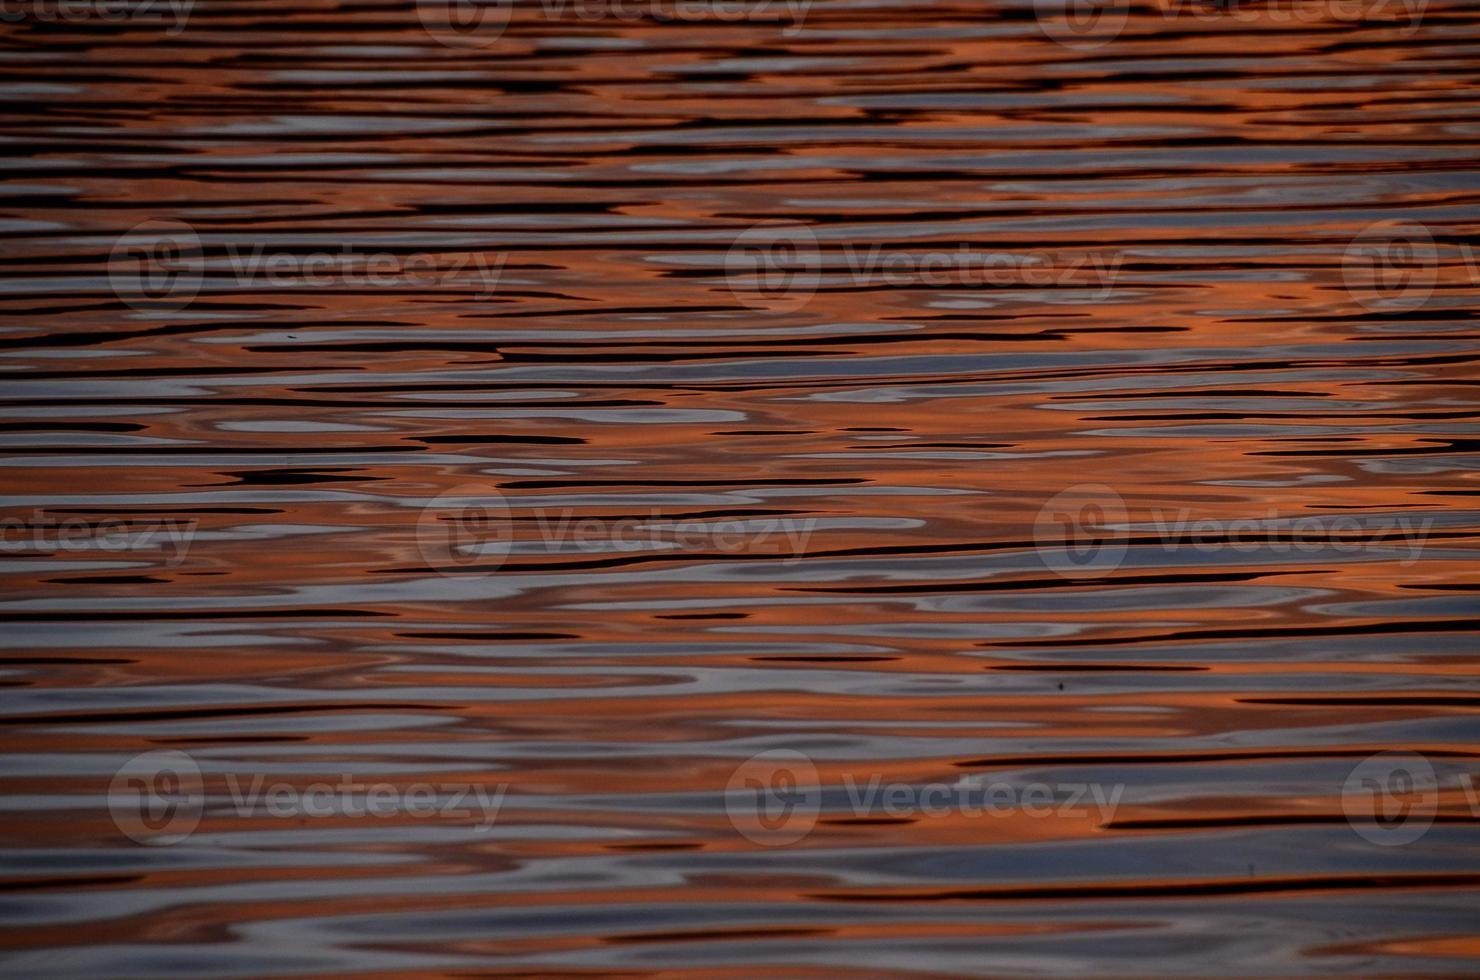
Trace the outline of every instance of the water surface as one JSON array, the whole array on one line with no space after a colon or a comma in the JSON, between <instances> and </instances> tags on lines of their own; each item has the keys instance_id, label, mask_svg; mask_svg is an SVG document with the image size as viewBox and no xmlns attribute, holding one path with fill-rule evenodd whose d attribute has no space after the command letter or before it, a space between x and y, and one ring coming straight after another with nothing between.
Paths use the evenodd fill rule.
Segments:
<instances>
[{"instance_id":1,"label":"water surface","mask_svg":"<svg viewBox=\"0 0 1480 980\"><path fill-rule=\"evenodd\" d=\"M627 975L638 976L1472 976L1478 967L1476 473L1474 266L1480 18L1460 1L1290 17L1276 7L1138 6L1110 44L1056 43L1024 3L831 2L742 22L553 18L522 2L489 43L442 44L408 4L196 3L186 25L23 20L3 27L4 170L0 432L4 473L3 944L15 976ZM1441 785L1416 840L1353 827L1347 779L1369 755L1421 753ZM352 778L404 795L425 784L468 794L435 813L276 815L232 799L256 778L295 792ZM148 752L185 752L205 794L182 841L119 817L120 766ZM182 262L193 296L129 291L127 246L184 228L199 241ZM935 787L1051 788L1041 806L912 808L910 793ZM755 774L802 782L801 810L735 816ZM1417 260L1364 279L1361 246L1394 234L1426 230ZM919 272L920 255L994 255L994 277ZM905 786L900 805L855 800L870 783ZM782 277L748 276L750 254L784 258ZM190 781L151 788L188 802Z\"/></svg>"}]
</instances>

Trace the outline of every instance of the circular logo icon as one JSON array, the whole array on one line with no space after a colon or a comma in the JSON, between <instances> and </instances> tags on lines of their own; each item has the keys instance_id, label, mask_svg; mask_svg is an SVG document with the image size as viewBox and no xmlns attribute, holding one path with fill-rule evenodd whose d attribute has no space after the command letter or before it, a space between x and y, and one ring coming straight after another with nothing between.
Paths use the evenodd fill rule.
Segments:
<instances>
[{"instance_id":1,"label":"circular logo icon","mask_svg":"<svg viewBox=\"0 0 1480 980\"><path fill-rule=\"evenodd\" d=\"M1034 0L1035 17L1039 28L1048 38L1065 47L1082 51L1095 50L1115 40L1125 28L1129 17L1130 0Z\"/></svg>"},{"instance_id":2,"label":"circular logo icon","mask_svg":"<svg viewBox=\"0 0 1480 980\"><path fill-rule=\"evenodd\" d=\"M745 307L759 311L786 313L802 309L815 294L820 282L821 258L817 238L810 228L800 224L783 223L755 226L739 235L728 250L725 260L725 278L730 291Z\"/></svg>"},{"instance_id":3,"label":"circular logo icon","mask_svg":"<svg viewBox=\"0 0 1480 980\"><path fill-rule=\"evenodd\" d=\"M1122 562L1128 548L1127 512L1123 499L1113 488L1102 484L1081 484L1067 488L1048 500L1040 509L1034 522L1034 540L1037 552L1044 565L1059 575L1069 578L1093 578L1113 572Z\"/></svg>"},{"instance_id":4,"label":"circular logo icon","mask_svg":"<svg viewBox=\"0 0 1480 980\"><path fill-rule=\"evenodd\" d=\"M108 278L114 294L127 305L141 311L173 312L186 308L200 290L204 276L204 254L200 238L189 225L175 220L153 219L135 225L115 242L108 261Z\"/></svg>"},{"instance_id":5,"label":"circular logo icon","mask_svg":"<svg viewBox=\"0 0 1480 980\"><path fill-rule=\"evenodd\" d=\"M511 20L512 0L416 0L417 13L424 30L437 42L447 47L464 49L486 47L496 42L503 34Z\"/></svg>"},{"instance_id":6,"label":"circular logo icon","mask_svg":"<svg viewBox=\"0 0 1480 980\"><path fill-rule=\"evenodd\" d=\"M513 534L509 509L502 495L488 484L469 483L456 486L435 497L424 506L417 519L416 540L419 553L429 566L445 575L467 570L495 571L512 550Z\"/></svg>"},{"instance_id":7,"label":"circular logo icon","mask_svg":"<svg viewBox=\"0 0 1480 980\"><path fill-rule=\"evenodd\" d=\"M1424 757L1416 753L1390 751L1376 754L1365 759L1354 768L1345 780L1342 790L1342 808L1349 824L1359 836L1371 843L1386 846L1407 844L1423 836L1432 824L1438 804L1438 782L1434 769Z\"/></svg>"},{"instance_id":8,"label":"circular logo icon","mask_svg":"<svg viewBox=\"0 0 1480 980\"><path fill-rule=\"evenodd\" d=\"M767 846L785 846L799 841L809 833L816 823L821 806L821 791L818 772L808 755L792 750L771 750L751 757L738 766L728 781L725 794L726 811L732 826L749 841Z\"/></svg>"},{"instance_id":9,"label":"circular logo icon","mask_svg":"<svg viewBox=\"0 0 1480 980\"><path fill-rule=\"evenodd\" d=\"M1374 312L1407 312L1421 308L1432 294L1438 280L1438 249L1426 226L1410 221L1383 221L1369 226L1353 238L1342 256L1342 276L1346 290L1358 304Z\"/></svg>"},{"instance_id":10,"label":"circular logo icon","mask_svg":"<svg viewBox=\"0 0 1480 980\"><path fill-rule=\"evenodd\" d=\"M173 845L186 839L198 826L204 809L204 786L200 768L190 756L181 751L152 751L132 757L116 772L109 786L107 798L109 812L116 827L128 838L139 843L154 845Z\"/></svg>"}]
</instances>

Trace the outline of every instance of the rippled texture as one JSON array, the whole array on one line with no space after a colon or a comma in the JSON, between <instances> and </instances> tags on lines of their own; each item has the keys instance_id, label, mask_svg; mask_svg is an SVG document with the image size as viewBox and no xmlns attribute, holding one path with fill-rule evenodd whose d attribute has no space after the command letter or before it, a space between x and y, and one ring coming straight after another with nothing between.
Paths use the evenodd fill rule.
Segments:
<instances>
[{"instance_id":1,"label":"rippled texture","mask_svg":"<svg viewBox=\"0 0 1480 980\"><path fill-rule=\"evenodd\" d=\"M1342 782L1362 758L1391 747L1421 752L1448 778L1476 771L1474 274L1452 249L1474 239L1479 11L1435 0L1419 25L1137 9L1115 42L1087 50L1048 40L1026 4L816 2L802 24L551 20L522 5L498 43L460 49L435 42L407 4L199 3L182 33L137 23L4 26L3 421L7 516L184 523L191 535L118 550L11 546L4 567L4 964L16 976L568 975L1475 975L1480 950L1475 809L1447 790L1430 832L1400 847L1367 841L1343 817ZM348 773L400 787L425 780L507 786L499 819L287 818L230 812L226 776L307 784ZM964 777L1122 786L1114 817L859 816L838 795L845 779L950 784ZM848 274L847 253L983 248L1120 257L1116 285L908 283ZM198 831L171 847L134 843L115 826L104 797L120 764L151 749L186 751L203 769L209 802ZM109 290L109 256L119 235L153 218L188 222L209 260L200 296L177 311L128 305ZM786 845L737 833L724 803L736 766L767 749L805 753L826 788L816 828ZM1417 310L1360 302L1342 281L1347 244L1374 221L1420 221L1443 247L1434 295ZM724 273L737 235L778 218L815 234L826 261L809 303L747 303ZM444 273L392 284L297 284L231 275L230 250L302 255L343 248L439 258ZM1086 574L1043 544L1042 507L1085 483L1123 499L1122 561ZM1294 548L1290 523L1351 518L1325 545ZM462 275L473 254L498 265L496 290ZM1176 514L1214 523L1201 541L1165 529Z\"/></svg>"}]
</instances>

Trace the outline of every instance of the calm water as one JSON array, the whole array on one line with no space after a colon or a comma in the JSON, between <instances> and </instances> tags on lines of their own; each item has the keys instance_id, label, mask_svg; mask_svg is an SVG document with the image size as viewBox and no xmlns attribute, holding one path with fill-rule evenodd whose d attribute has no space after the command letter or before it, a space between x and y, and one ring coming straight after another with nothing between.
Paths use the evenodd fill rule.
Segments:
<instances>
[{"instance_id":1,"label":"calm water","mask_svg":"<svg viewBox=\"0 0 1480 980\"><path fill-rule=\"evenodd\" d=\"M1030 3L817 0L798 24L778 3L745 20L546 15L531 3L462 34L408 3L202 2L181 22L25 19L0 26L4 125L0 446L4 446L3 961L11 976L625 975L658 977L1474 975L1480 968L1476 513L1475 231L1480 227L1480 8L1464 3L1329 5L1138 6L1116 39L1043 30Z\"/></svg>"}]
</instances>

